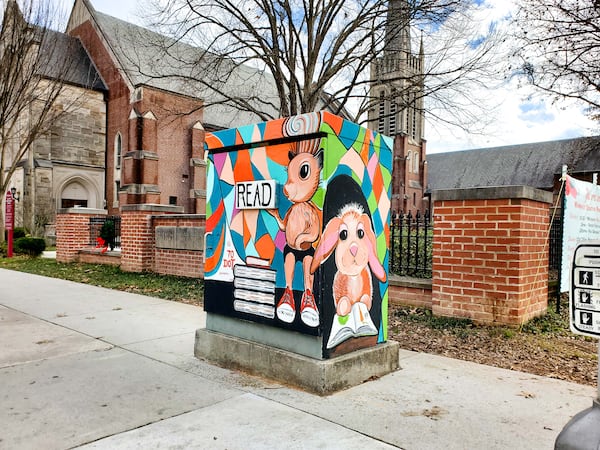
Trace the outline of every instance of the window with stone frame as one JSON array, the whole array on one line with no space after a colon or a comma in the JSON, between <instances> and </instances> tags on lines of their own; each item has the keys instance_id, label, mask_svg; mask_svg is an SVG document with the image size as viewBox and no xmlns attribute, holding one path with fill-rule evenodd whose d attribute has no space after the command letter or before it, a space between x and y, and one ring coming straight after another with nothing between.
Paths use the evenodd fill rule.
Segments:
<instances>
[{"instance_id":1,"label":"window with stone frame","mask_svg":"<svg viewBox=\"0 0 600 450\"><path fill-rule=\"evenodd\" d=\"M115 157L115 167L118 171L121 167L122 159L122 137L120 132L118 132L115 137L114 151Z\"/></svg>"},{"instance_id":2,"label":"window with stone frame","mask_svg":"<svg viewBox=\"0 0 600 450\"><path fill-rule=\"evenodd\" d=\"M390 136L394 137L397 132L397 106L395 97L394 96L391 100L390 106L389 129L389 136Z\"/></svg>"},{"instance_id":3,"label":"window with stone frame","mask_svg":"<svg viewBox=\"0 0 600 450\"><path fill-rule=\"evenodd\" d=\"M118 207L119 203L119 193L121 181L121 177L122 155L123 152L122 147L122 136L120 132L115 135L114 148L115 167L114 174L114 182L113 203L113 207Z\"/></svg>"},{"instance_id":4,"label":"window with stone frame","mask_svg":"<svg viewBox=\"0 0 600 450\"><path fill-rule=\"evenodd\" d=\"M378 124L377 128L379 133L385 134L385 113L386 115L385 106L385 91L381 90L383 91L380 91L380 95L378 109Z\"/></svg>"}]
</instances>

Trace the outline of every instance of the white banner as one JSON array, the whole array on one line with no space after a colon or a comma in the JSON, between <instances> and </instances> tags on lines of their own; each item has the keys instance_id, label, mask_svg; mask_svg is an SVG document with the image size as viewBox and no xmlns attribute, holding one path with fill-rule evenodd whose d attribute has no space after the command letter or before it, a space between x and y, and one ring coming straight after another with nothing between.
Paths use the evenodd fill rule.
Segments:
<instances>
[{"instance_id":1,"label":"white banner","mask_svg":"<svg viewBox=\"0 0 600 450\"><path fill-rule=\"evenodd\" d=\"M567 175L565 189L565 208L563 228L563 237L560 286L561 292L566 292L570 290L570 265L578 242L586 240L600 241L600 186L578 180Z\"/></svg>"}]
</instances>

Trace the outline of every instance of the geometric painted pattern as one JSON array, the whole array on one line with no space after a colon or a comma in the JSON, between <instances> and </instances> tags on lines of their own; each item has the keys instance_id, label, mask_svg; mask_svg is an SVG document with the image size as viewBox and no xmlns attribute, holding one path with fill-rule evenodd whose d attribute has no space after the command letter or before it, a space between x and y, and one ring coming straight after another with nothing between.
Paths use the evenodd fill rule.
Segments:
<instances>
[{"instance_id":1,"label":"geometric painted pattern","mask_svg":"<svg viewBox=\"0 0 600 450\"><path fill-rule=\"evenodd\" d=\"M205 279L231 281L231 268L237 264L244 264L249 260L260 261L267 266L277 269L283 267L286 238L273 212L262 209L240 209L236 207L236 184L243 181L276 180L276 207L279 217L284 217L291 204L283 191L288 175L289 154L296 147L318 139L323 152L323 163L318 186L310 201L322 210L328 184L340 175L348 175L359 185L367 202L376 239L377 258L387 269L389 256L388 250L392 167L392 139L326 112L316 112L207 134L204 147L208 152L207 183L207 244L205 270ZM378 282L382 303L382 322L387 321L387 282ZM302 290L302 268L300 264L295 269L299 276L294 276L294 289ZM275 283L278 288L285 287L283 270L277 270ZM379 341L387 340L387 324L381 323Z\"/></svg>"}]
</instances>

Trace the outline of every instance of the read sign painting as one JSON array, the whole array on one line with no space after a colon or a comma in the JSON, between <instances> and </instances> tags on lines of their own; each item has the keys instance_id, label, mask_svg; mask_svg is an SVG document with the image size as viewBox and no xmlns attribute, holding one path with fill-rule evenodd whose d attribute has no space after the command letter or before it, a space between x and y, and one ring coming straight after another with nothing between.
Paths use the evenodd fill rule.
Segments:
<instances>
[{"instance_id":1,"label":"read sign painting","mask_svg":"<svg viewBox=\"0 0 600 450\"><path fill-rule=\"evenodd\" d=\"M276 206L276 180L260 180L258 181L249 181L239 182L235 184L236 194L236 209L274 209Z\"/></svg>"}]
</instances>

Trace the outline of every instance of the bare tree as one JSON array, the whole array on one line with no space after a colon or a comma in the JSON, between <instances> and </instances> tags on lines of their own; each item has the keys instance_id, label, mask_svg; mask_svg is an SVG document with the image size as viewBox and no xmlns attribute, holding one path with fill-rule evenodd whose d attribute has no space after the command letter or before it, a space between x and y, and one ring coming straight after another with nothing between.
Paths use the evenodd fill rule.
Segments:
<instances>
[{"instance_id":1,"label":"bare tree","mask_svg":"<svg viewBox=\"0 0 600 450\"><path fill-rule=\"evenodd\" d=\"M590 115L598 120L600 116L600 2L596 0L531 0L521 3L515 20L519 31L519 42L518 49L515 53L518 59L518 73L524 76L529 83L556 98L571 98L582 102L588 106Z\"/></svg>"},{"instance_id":2,"label":"bare tree","mask_svg":"<svg viewBox=\"0 0 600 450\"><path fill-rule=\"evenodd\" d=\"M259 118L266 119L313 111L325 105L335 113L342 113L358 122L366 120L366 113L380 98L370 98L371 67L384 53L385 40L393 40L409 27L420 30L436 51L423 54L427 64L421 73L397 73L396 77L407 90L414 91L416 86L421 86L420 94L427 98L432 114L452 124L466 128L482 124L482 112L471 113L466 110L483 104L470 96L466 83L488 84L498 73L497 62L501 55L493 50L501 39L500 31L492 27L482 32L470 18L471 3L457 0L227 0L155 0L146 10L154 13L147 16L147 26L171 38L146 41L148 48L130 52L129 64L150 80L178 78L202 87L205 104L226 104L238 110L249 111ZM164 54L158 58L161 62L150 67L143 63L143 55ZM386 21L389 11L394 8L403 10L393 23ZM202 50L197 53L181 50L187 45ZM439 113L457 107L456 114Z\"/></svg>"},{"instance_id":3,"label":"bare tree","mask_svg":"<svg viewBox=\"0 0 600 450\"><path fill-rule=\"evenodd\" d=\"M14 0L8 0L2 8L2 17L0 33L0 193L2 197L11 186L13 176L38 139L47 138L52 126L68 109L68 104L74 104L77 100L74 96L61 104L60 108L55 107L56 101L64 91L65 81L77 62L64 57L69 54L68 47L72 43L55 30L58 12L49 1L40 1L32 0L23 4L21 9ZM0 240L4 240L4 211L0 211Z\"/></svg>"}]
</instances>

